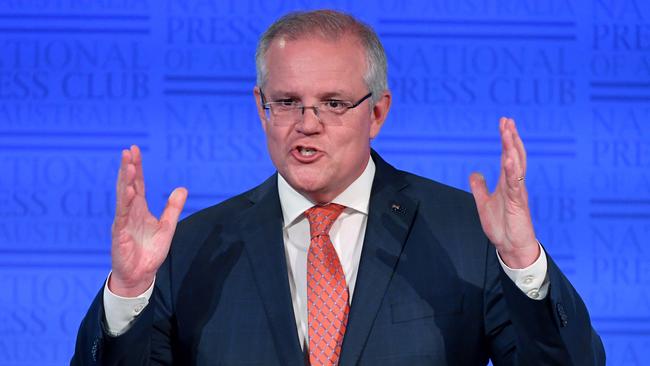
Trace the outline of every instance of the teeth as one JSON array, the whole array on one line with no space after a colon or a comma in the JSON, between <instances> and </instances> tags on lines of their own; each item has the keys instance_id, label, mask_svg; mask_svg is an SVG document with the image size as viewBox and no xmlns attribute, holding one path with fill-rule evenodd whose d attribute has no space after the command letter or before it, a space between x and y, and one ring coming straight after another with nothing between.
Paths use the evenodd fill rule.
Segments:
<instances>
[{"instance_id":1,"label":"teeth","mask_svg":"<svg viewBox=\"0 0 650 366\"><path fill-rule=\"evenodd\" d=\"M315 154L316 152L317 151L312 149L300 147L299 150L300 154L303 156L310 156Z\"/></svg>"}]
</instances>

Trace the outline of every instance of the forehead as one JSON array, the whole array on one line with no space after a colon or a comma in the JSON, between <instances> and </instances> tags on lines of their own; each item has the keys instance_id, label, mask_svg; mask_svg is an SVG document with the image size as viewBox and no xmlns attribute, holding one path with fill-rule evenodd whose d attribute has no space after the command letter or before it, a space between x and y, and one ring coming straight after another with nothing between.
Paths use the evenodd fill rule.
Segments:
<instances>
[{"instance_id":1,"label":"forehead","mask_svg":"<svg viewBox=\"0 0 650 366\"><path fill-rule=\"evenodd\" d=\"M350 36L344 36L334 40L325 39L321 37L314 36L295 39L296 40L279 37L272 42L266 54L267 78L265 89L271 91L288 91L305 94L312 93L328 92L334 90L346 90L351 93L360 92L366 89L363 78L366 71L366 59L364 50L357 38Z\"/></svg>"}]
</instances>

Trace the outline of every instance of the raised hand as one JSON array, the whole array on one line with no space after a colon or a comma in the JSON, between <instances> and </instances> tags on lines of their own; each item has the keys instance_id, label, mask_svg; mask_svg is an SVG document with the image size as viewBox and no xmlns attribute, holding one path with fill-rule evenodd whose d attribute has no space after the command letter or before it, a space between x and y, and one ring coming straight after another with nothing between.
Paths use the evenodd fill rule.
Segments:
<instances>
[{"instance_id":1,"label":"raised hand","mask_svg":"<svg viewBox=\"0 0 650 366\"><path fill-rule=\"evenodd\" d=\"M528 195L525 184L526 164L526 152L513 120L502 117L499 122L502 145L501 166L500 174L496 189L493 193L489 194L484 177L478 173L473 173L470 177L470 186L475 199L482 227L486 235L496 247L502 260L511 268L525 268L532 264L540 255L540 251L533 228L528 202Z\"/></svg>"},{"instance_id":2,"label":"raised hand","mask_svg":"<svg viewBox=\"0 0 650 366\"><path fill-rule=\"evenodd\" d=\"M159 220L150 213L145 198L145 187L143 174L141 153L138 147L134 145L130 149L122 151L121 165L119 171L117 181L117 197L115 218L112 227L112 245L111 249L112 263L112 273L108 284L110 291L119 296L130 297L138 296L146 291L154 280L155 275L168 253L177 222L187 197L187 190L183 188L176 188L169 197L165 208Z\"/></svg>"}]
</instances>

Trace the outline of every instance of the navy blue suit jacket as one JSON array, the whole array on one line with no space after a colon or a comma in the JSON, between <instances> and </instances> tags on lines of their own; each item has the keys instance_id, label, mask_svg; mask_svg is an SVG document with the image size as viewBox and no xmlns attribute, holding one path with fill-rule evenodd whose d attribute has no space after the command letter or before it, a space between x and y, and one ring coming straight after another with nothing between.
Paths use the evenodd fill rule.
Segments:
<instances>
[{"instance_id":1,"label":"navy blue suit jacket","mask_svg":"<svg viewBox=\"0 0 650 366\"><path fill-rule=\"evenodd\" d=\"M358 274L340 361L340 365L484 365L490 357L495 365L604 365L605 356L600 338L592 329L587 311L580 298L549 256L550 293L544 301L531 300L517 288L501 269L493 247L482 231L473 199L468 193L395 169L373 152L377 168L371 195L368 221ZM299 343L291 300L282 232L282 217L277 188L277 177L273 176L255 189L199 212L184 220L178 226L169 256L157 274L155 289L149 304L127 333L118 337L108 336L103 327L103 310L101 290L81 324L72 365L129 365L152 364L205 365L305 365L305 359Z\"/></svg>"}]
</instances>

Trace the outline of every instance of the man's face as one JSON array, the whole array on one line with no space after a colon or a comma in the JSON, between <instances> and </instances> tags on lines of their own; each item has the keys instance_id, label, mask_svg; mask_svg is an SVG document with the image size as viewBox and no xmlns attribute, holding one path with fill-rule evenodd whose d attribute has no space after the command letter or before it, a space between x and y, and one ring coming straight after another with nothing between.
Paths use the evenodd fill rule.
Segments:
<instances>
[{"instance_id":1,"label":"man's face","mask_svg":"<svg viewBox=\"0 0 650 366\"><path fill-rule=\"evenodd\" d=\"M312 109L306 109L301 120L293 124L279 126L270 121L265 121L264 112L260 103L260 91L256 86L255 95L271 158L278 171L294 189L318 203L329 202L349 186L364 170L369 159L370 142L379 132L390 106L390 95L387 91L379 97L379 101L373 106L369 99L342 115L340 124L332 125L321 123ZM366 71L366 58L362 47L354 37L346 36L334 42L315 37L286 41L282 38L276 39L266 53L267 81L262 91L266 102L288 99L297 100L308 107L323 101L334 99L356 102L370 92L362 79Z\"/></svg>"}]
</instances>

